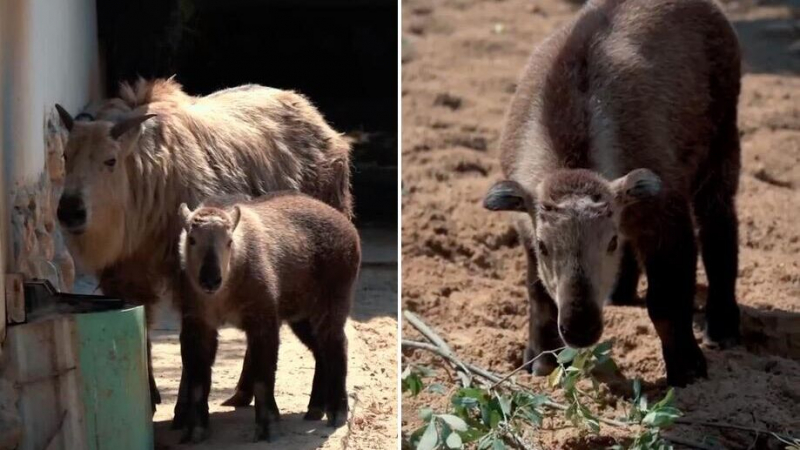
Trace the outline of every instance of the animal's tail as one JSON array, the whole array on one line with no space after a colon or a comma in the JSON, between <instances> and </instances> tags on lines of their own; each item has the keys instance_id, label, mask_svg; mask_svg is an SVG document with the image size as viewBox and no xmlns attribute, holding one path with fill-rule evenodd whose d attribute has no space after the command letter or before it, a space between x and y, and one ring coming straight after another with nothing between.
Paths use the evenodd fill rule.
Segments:
<instances>
[{"instance_id":1,"label":"animal's tail","mask_svg":"<svg viewBox=\"0 0 800 450\"><path fill-rule=\"evenodd\" d=\"M351 189L351 170L349 157L345 157L334 160L331 167L331 182L329 191L329 198L327 203L345 214L350 220L354 219L353 203Z\"/></svg>"},{"instance_id":2,"label":"animal's tail","mask_svg":"<svg viewBox=\"0 0 800 450\"><path fill-rule=\"evenodd\" d=\"M175 82L174 76L167 79L163 79L147 80L140 77L135 83L121 82L119 92L119 98L123 100L132 110L140 106L159 101L185 101L190 99L190 96L183 92L182 87L176 80Z\"/></svg>"}]
</instances>

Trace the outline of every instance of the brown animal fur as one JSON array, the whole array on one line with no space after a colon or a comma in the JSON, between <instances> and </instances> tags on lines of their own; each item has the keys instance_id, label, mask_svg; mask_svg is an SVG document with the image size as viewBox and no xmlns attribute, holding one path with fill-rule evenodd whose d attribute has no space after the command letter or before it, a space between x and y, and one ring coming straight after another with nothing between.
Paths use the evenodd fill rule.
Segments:
<instances>
[{"instance_id":1,"label":"brown animal fur","mask_svg":"<svg viewBox=\"0 0 800 450\"><path fill-rule=\"evenodd\" d=\"M327 205L304 195L289 193L274 193L250 201L238 202L227 199L207 202L193 212L184 207L185 226L180 243L182 274L181 310L183 317L181 340L186 379L181 382L183 395L191 398L185 411L176 411L177 426L186 425L186 439L191 438L195 426L202 433L208 426L207 403L211 366L216 348L216 331L224 322L231 322L246 331L249 348L244 363L250 367L256 400L257 437L269 438L269 414L276 420L278 413L273 394L278 350L278 333L281 321L287 321L297 335L312 351L317 362L307 418L317 420L326 412L329 425L341 425L347 416L346 374L346 340L344 328L350 309L361 257L358 233L347 218ZM202 387L202 398L193 398L198 386Z\"/></svg>"},{"instance_id":2,"label":"brown animal fur","mask_svg":"<svg viewBox=\"0 0 800 450\"><path fill-rule=\"evenodd\" d=\"M70 250L82 266L99 276L102 291L145 306L154 303L165 289L171 288L177 271L176 250L179 225L174 211L183 201L194 207L203 199L224 194L241 193L256 196L267 192L288 189L300 191L322 200L350 217L352 213L349 174L349 144L327 124L317 110L302 96L297 93L252 85L223 90L204 97L192 97L183 92L179 84L171 80L139 81L134 85L122 84L119 98L109 100L90 111L95 121L73 120L61 109L62 120L72 129L65 150L66 180L58 211L63 225L75 217L74 210L80 207L86 222L73 232L65 233ZM157 115L114 139L110 135L115 128L146 114ZM237 402L248 403L251 397L243 395ZM119 161L113 168L103 164L112 160ZM159 400L151 377L154 402Z\"/></svg>"},{"instance_id":3,"label":"brown animal fur","mask_svg":"<svg viewBox=\"0 0 800 450\"><path fill-rule=\"evenodd\" d=\"M487 197L487 208L526 211L516 219L529 262L528 280L531 309L529 345L525 359L562 345L555 319L562 313L553 288L543 284L540 246L542 218L548 208L568 197L585 199L566 208L584 211L592 202L605 203L610 212L611 237L618 227L625 247L609 261L623 269L611 298L632 298L639 277L638 258L648 275L647 306L663 344L669 383L681 385L705 374L705 361L692 335L691 319L696 257L691 212L697 217L704 261L709 275L709 297L706 334L709 340L723 344L737 340L739 319L734 293L737 264L737 220L733 201L738 185L740 154L737 124L737 102L740 89L740 51L735 33L717 6L711 0L595 0L588 3L571 22L553 34L533 52L509 109L501 145L501 166L509 181L496 185ZM537 373L548 373L554 362L543 358L532 367ZM637 172L638 179L625 178L633 169L648 168L651 172ZM592 286L579 286L578 291L592 292Z\"/></svg>"}]
</instances>

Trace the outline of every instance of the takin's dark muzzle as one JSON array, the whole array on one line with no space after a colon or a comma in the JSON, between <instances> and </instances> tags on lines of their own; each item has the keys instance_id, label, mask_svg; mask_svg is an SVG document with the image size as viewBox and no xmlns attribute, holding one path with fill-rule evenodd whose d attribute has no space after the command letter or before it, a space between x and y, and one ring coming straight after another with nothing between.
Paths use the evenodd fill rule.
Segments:
<instances>
[{"instance_id":1,"label":"takin's dark muzzle","mask_svg":"<svg viewBox=\"0 0 800 450\"><path fill-rule=\"evenodd\" d=\"M201 288L208 293L213 293L222 285L222 276L217 255L212 250L206 253L200 269L198 282Z\"/></svg>"},{"instance_id":2,"label":"takin's dark muzzle","mask_svg":"<svg viewBox=\"0 0 800 450\"><path fill-rule=\"evenodd\" d=\"M57 215L59 222L64 229L69 232L75 234L80 234L85 228L87 221L87 211L82 197L78 195L63 194L60 199L57 210Z\"/></svg>"},{"instance_id":3,"label":"takin's dark muzzle","mask_svg":"<svg viewBox=\"0 0 800 450\"><path fill-rule=\"evenodd\" d=\"M560 336L568 346L575 348L585 348L597 343L601 336L603 329L602 310L595 300L593 291L589 282L585 277L576 277L567 284L564 288L559 290L559 302L558 327Z\"/></svg>"}]
</instances>

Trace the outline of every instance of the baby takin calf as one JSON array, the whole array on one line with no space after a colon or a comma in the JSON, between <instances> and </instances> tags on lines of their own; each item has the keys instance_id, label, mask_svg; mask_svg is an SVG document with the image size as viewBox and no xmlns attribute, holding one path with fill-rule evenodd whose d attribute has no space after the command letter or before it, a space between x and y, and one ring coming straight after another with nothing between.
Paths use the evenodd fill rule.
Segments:
<instances>
[{"instance_id":1,"label":"baby takin calf","mask_svg":"<svg viewBox=\"0 0 800 450\"><path fill-rule=\"evenodd\" d=\"M661 342L669 385L681 386L707 374L706 361L694 337L692 320L698 250L693 227L697 223L700 247L709 283L705 331L708 341L723 346L735 343L739 337L739 310L734 296L737 271L737 219L734 202L740 169L740 150L737 123L737 101L740 90L740 50L733 28L712 0L590 0L575 18L547 39L533 52L509 109L501 143L501 163L506 179L491 187L483 203L490 210L516 211L517 228L527 254L530 325L526 361L542 352L563 346L586 347L598 342L603 330L602 311L606 299L626 303L634 297L642 266L648 280L647 309ZM553 370L555 359L546 356L535 361L529 369L542 376Z\"/></svg>"},{"instance_id":2,"label":"baby takin calf","mask_svg":"<svg viewBox=\"0 0 800 450\"><path fill-rule=\"evenodd\" d=\"M347 369L347 343L344 328L350 310L361 257L358 233L348 218L330 206L302 194L278 191L255 199L223 198L206 202L192 212L185 203L180 206L183 228L179 240L181 275L180 279L182 324L180 339L183 368L180 397L173 426L184 429L183 441L202 440L207 435L209 423L208 404L212 368L217 347L217 330L224 323L231 323L246 332L248 348L244 363L255 398L256 440L270 439L270 422L280 419L274 392L281 321L286 321L297 336L313 353L316 366L306 420L319 420L326 414L329 426L341 426L347 415L346 373Z\"/></svg>"}]
</instances>

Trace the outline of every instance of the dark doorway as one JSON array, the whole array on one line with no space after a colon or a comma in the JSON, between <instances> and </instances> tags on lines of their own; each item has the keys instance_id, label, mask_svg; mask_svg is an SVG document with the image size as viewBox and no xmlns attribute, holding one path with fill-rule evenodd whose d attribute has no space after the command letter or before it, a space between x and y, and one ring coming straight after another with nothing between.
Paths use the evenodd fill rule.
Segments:
<instances>
[{"instance_id":1,"label":"dark doorway","mask_svg":"<svg viewBox=\"0 0 800 450\"><path fill-rule=\"evenodd\" d=\"M397 2L384 0L116 0L97 0L99 29L109 95L114 95L119 82L143 77L167 77L174 74L191 95L204 95L226 87L252 83L299 91L311 99L335 128L355 138L353 181L357 220L360 225L397 225Z\"/></svg>"}]
</instances>

